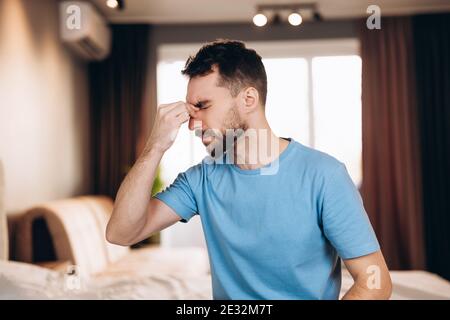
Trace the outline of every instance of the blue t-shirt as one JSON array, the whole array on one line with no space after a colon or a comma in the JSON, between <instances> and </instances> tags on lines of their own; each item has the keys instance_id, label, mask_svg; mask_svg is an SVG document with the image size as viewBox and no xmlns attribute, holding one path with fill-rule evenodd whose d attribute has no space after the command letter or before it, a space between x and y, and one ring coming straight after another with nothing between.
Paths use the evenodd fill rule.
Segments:
<instances>
[{"instance_id":1,"label":"blue t-shirt","mask_svg":"<svg viewBox=\"0 0 450 320\"><path fill-rule=\"evenodd\" d=\"M364 208L360 195L342 163L330 156L290 139L288 146L275 161L278 165L276 173L268 174L262 170L275 166L271 163L260 169L248 170L240 169L237 165L213 163L205 160L180 174L170 186L155 196L174 210L185 222L198 213L200 217L206 240L211 268L213 299L338 299L341 285L340 258L347 259L363 256L380 250L378 242Z\"/></svg>"}]
</instances>

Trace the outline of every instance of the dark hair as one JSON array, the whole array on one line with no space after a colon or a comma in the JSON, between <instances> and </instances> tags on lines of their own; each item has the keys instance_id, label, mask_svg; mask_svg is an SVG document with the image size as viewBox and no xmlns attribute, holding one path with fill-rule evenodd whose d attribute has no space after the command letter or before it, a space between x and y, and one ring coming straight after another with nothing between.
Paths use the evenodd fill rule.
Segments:
<instances>
[{"instance_id":1,"label":"dark hair","mask_svg":"<svg viewBox=\"0 0 450 320\"><path fill-rule=\"evenodd\" d=\"M213 72L213 66L217 66L220 78L218 86L223 86L229 88L231 93L235 97L245 86L251 86L257 89L260 97L261 104L265 107L267 92L267 78L264 66L260 57L255 50L246 48L244 43L240 41L219 39L205 45L197 52L195 56L190 56L186 62L184 70L182 70L182 74L192 78L198 76L203 76Z\"/></svg>"}]
</instances>

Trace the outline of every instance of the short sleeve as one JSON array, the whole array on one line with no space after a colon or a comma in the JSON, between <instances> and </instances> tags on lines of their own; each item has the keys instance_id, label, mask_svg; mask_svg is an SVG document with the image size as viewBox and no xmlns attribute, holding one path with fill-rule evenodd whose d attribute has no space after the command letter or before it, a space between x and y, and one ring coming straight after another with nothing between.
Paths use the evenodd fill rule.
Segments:
<instances>
[{"instance_id":1,"label":"short sleeve","mask_svg":"<svg viewBox=\"0 0 450 320\"><path fill-rule=\"evenodd\" d=\"M155 195L154 197L162 201L171 208L182 218L181 222L186 222L190 220L194 215L198 213L198 209L196 200L189 180L193 178L194 172L196 168L192 167L187 171L179 174L172 184L164 190Z\"/></svg>"},{"instance_id":2,"label":"short sleeve","mask_svg":"<svg viewBox=\"0 0 450 320\"><path fill-rule=\"evenodd\" d=\"M379 244L373 229L363 205L362 199L356 187L350 177L344 165L340 162L339 165L330 176L325 179L325 181L321 216L324 233L327 238L336 250L339 256L344 259L354 258L374 253L380 249Z\"/></svg>"}]
</instances>

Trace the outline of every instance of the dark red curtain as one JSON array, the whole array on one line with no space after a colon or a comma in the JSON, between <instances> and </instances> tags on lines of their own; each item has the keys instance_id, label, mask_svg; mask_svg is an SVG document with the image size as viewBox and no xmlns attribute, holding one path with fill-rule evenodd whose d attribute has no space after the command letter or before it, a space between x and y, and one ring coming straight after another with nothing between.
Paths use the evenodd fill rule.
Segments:
<instances>
[{"instance_id":1,"label":"dark red curtain","mask_svg":"<svg viewBox=\"0 0 450 320\"><path fill-rule=\"evenodd\" d=\"M112 52L106 60L90 64L89 68L91 108L91 141L92 193L107 195L114 198L121 183L127 172L136 160L138 143L141 129L145 89L146 85L149 37L149 25L113 25Z\"/></svg>"},{"instance_id":2,"label":"dark red curtain","mask_svg":"<svg viewBox=\"0 0 450 320\"><path fill-rule=\"evenodd\" d=\"M415 91L415 77L411 18L405 17L382 18L381 30L368 30L364 21L360 22L361 55L362 59L362 112L363 134L363 179L361 191L367 211L379 240L388 265L392 269L423 269L425 265L422 208L422 200L420 160L417 109Z\"/></svg>"}]
</instances>

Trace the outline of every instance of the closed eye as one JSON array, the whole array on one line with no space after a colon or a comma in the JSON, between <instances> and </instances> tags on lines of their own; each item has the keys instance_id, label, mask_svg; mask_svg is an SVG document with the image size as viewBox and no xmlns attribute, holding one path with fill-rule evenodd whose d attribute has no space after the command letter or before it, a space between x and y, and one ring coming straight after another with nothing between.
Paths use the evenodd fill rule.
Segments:
<instances>
[{"instance_id":1,"label":"closed eye","mask_svg":"<svg viewBox=\"0 0 450 320\"><path fill-rule=\"evenodd\" d=\"M196 104L194 105L197 107L202 110L205 109L209 108L211 105L209 100L205 100L207 101L200 101Z\"/></svg>"}]
</instances>

